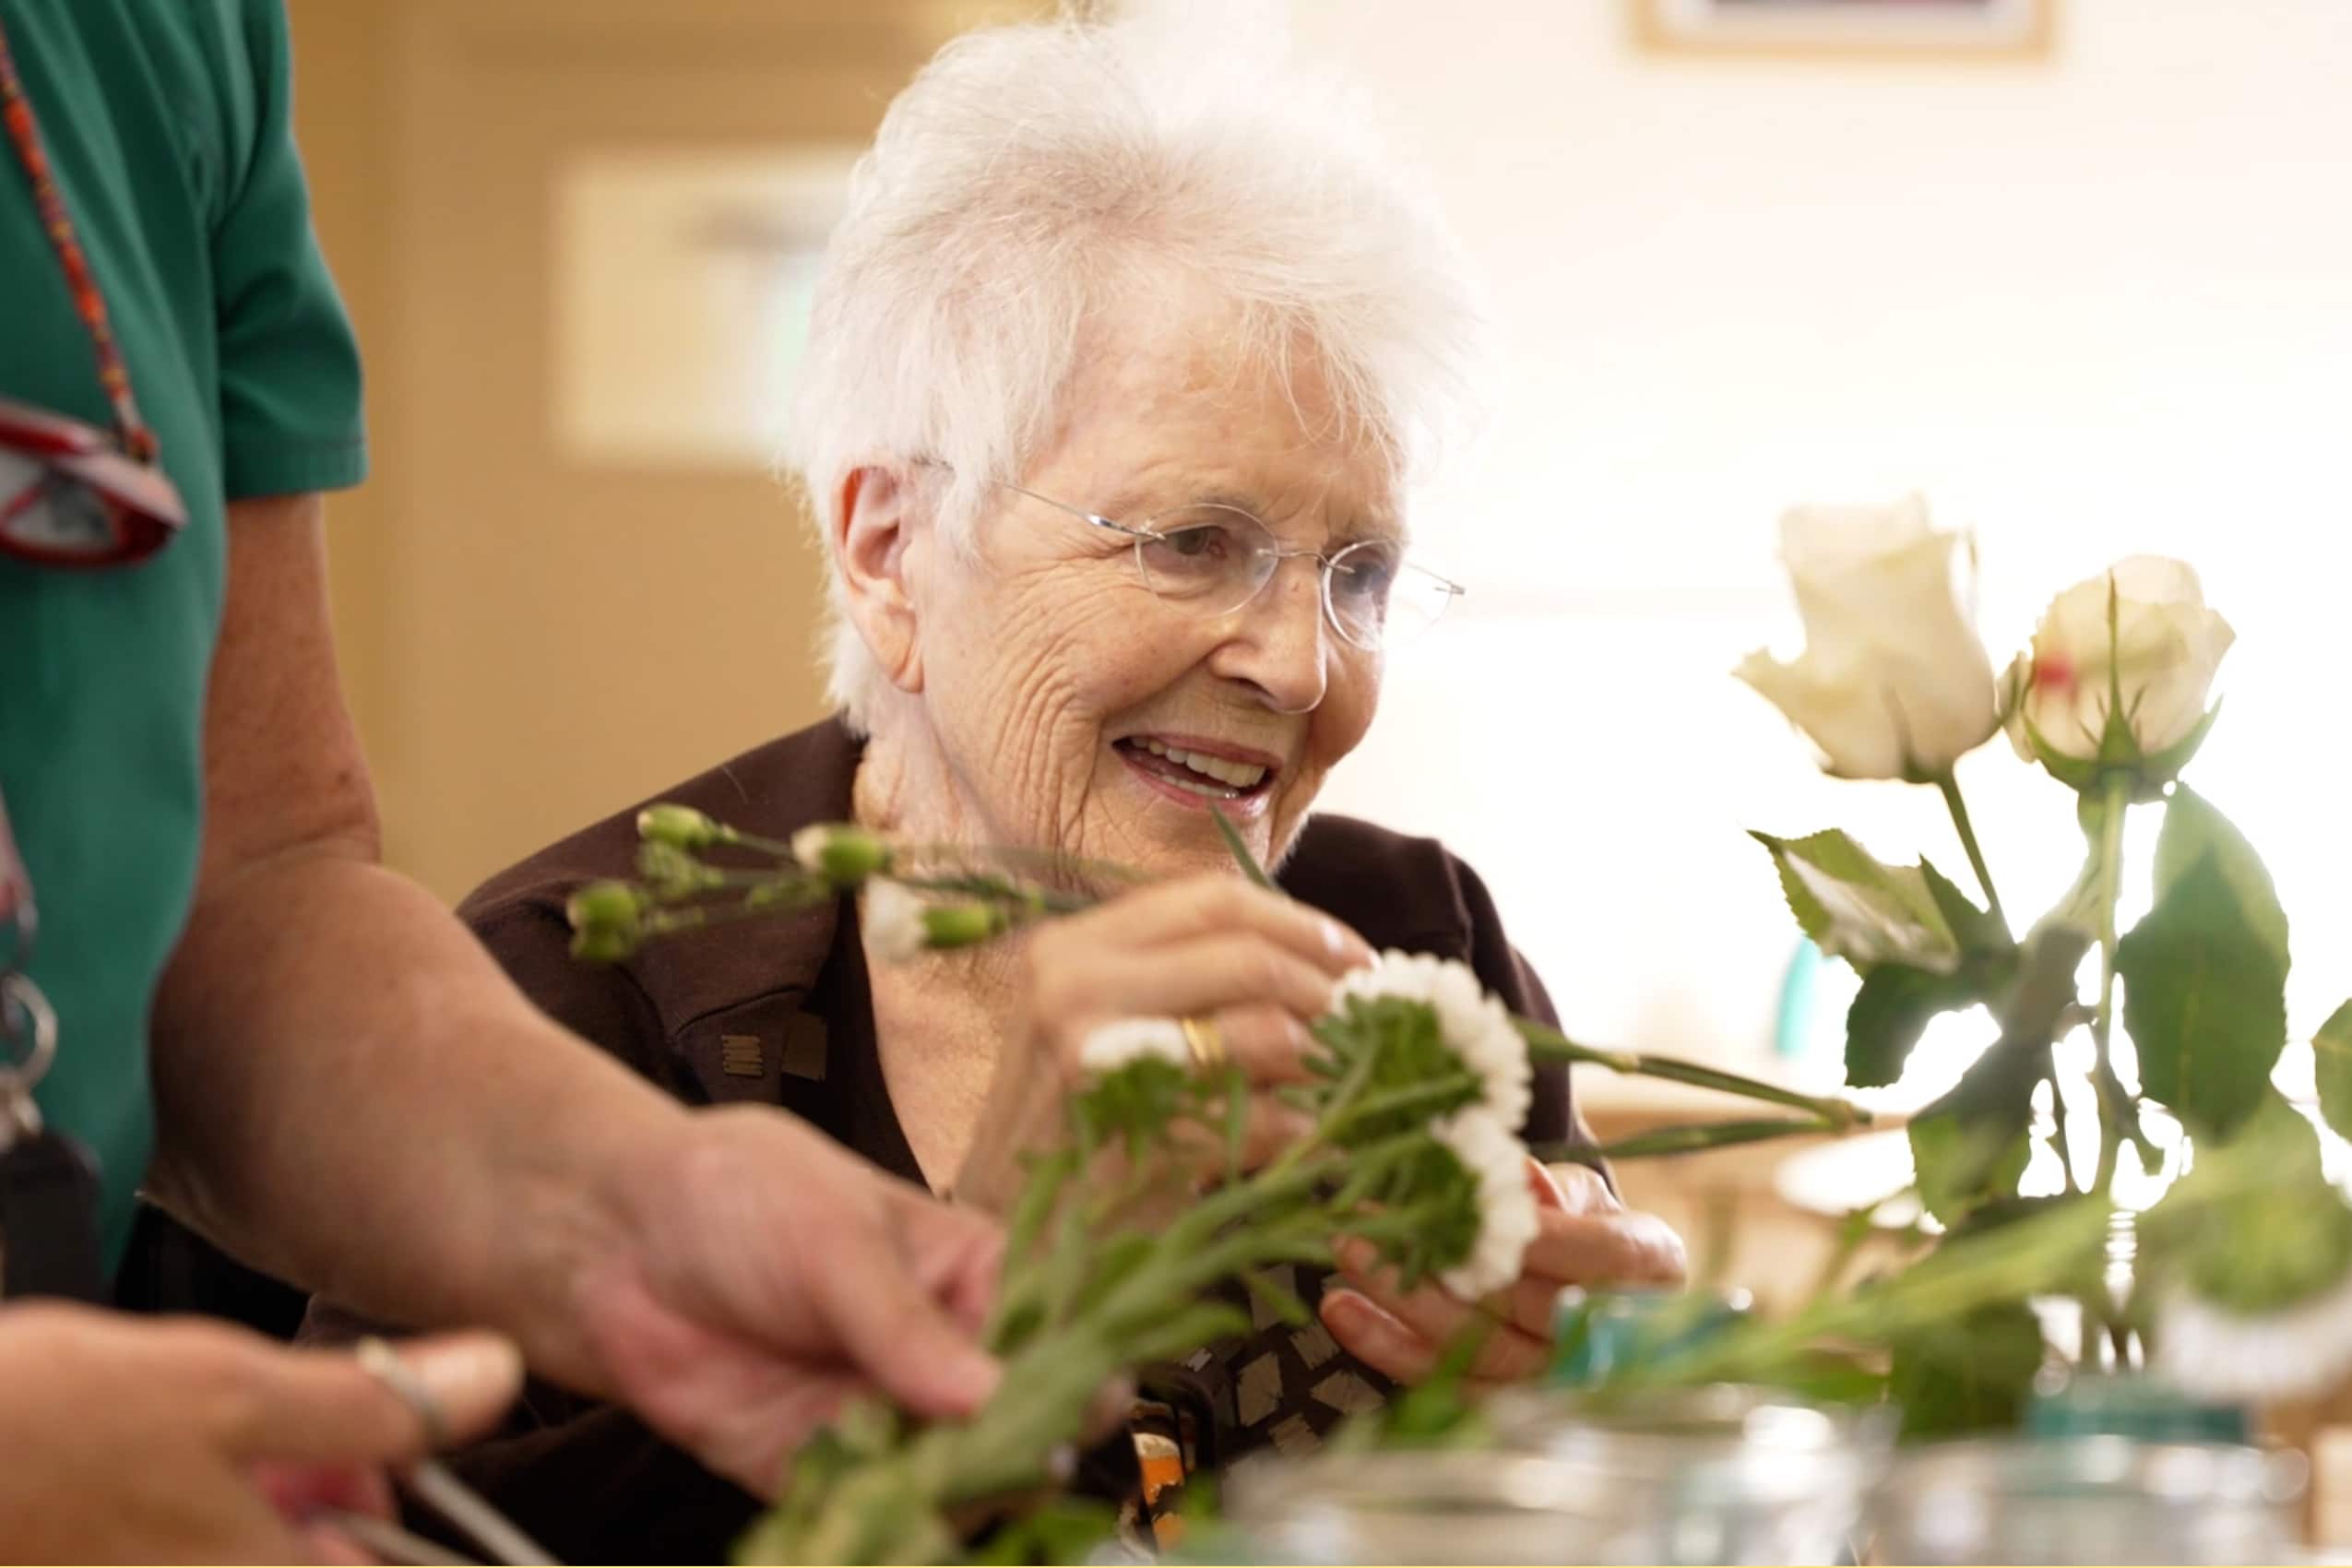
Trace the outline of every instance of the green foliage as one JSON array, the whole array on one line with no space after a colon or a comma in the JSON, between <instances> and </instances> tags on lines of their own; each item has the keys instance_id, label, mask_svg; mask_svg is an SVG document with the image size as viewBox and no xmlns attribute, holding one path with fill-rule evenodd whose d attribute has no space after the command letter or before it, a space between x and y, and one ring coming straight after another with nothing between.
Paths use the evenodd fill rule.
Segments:
<instances>
[{"instance_id":1,"label":"green foliage","mask_svg":"<svg viewBox=\"0 0 2352 1568\"><path fill-rule=\"evenodd\" d=\"M1902 1412L1902 1437L1918 1440L2015 1425L2032 1392L2032 1384L2044 1360L2045 1348L2037 1319L2024 1301L2002 1301L1987 1304L1946 1321L1922 1324L1895 1338L1888 1388Z\"/></svg>"},{"instance_id":2,"label":"green foliage","mask_svg":"<svg viewBox=\"0 0 2352 1568\"><path fill-rule=\"evenodd\" d=\"M1773 856L1789 908L1803 931L1825 955L1846 958L1865 973L1875 964L1892 961L1931 969L1948 969L1955 965L1962 950L1921 866L1890 867L1876 861L1843 831L1828 830L1798 840L1751 833Z\"/></svg>"},{"instance_id":3,"label":"green foliage","mask_svg":"<svg viewBox=\"0 0 2352 1568\"><path fill-rule=\"evenodd\" d=\"M1921 1202L1930 1214L1948 1226L1960 1223L1979 1207L2012 1194L2029 1158L2033 1089L2041 1075L2047 1051L2029 1042L2003 1041L1978 1061L1953 1089L1916 1115L1907 1130Z\"/></svg>"},{"instance_id":4,"label":"green foliage","mask_svg":"<svg viewBox=\"0 0 2352 1568\"><path fill-rule=\"evenodd\" d=\"M2340 1135L2352 1139L2352 1001L2348 1001L2334 1012L2314 1037L2318 1093L2322 1113L2329 1126Z\"/></svg>"},{"instance_id":5,"label":"green foliage","mask_svg":"<svg viewBox=\"0 0 2352 1568\"><path fill-rule=\"evenodd\" d=\"M1985 965L1972 964L1946 975L1893 963L1875 966L1865 977L1847 1015L1846 1082L1853 1087L1881 1087L1897 1082L1927 1024L1938 1015L1989 1000L1991 994Z\"/></svg>"},{"instance_id":6,"label":"green foliage","mask_svg":"<svg viewBox=\"0 0 2352 1568\"><path fill-rule=\"evenodd\" d=\"M2274 1091L2265 1091L2230 1140L2200 1148L2196 1164L2139 1222L2142 1271L2147 1277L2178 1278L2208 1302L2247 1314L2278 1311L2328 1289L2352 1274L2352 1207L2324 1175L2316 1132L2305 1118Z\"/></svg>"},{"instance_id":7,"label":"green foliage","mask_svg":"<svg viewBox=\"0 0 2352 1568\"><path fill-rule=\"evenodd\" d=\"M1963 952L1970 954L1999 955L2013 951L2015 944L2004 924L1987 909L1979 906L1923 857L1918 864L1921 878L1935 904Z\"/></svg>"},{"instance_id":8,"label":"green foliage","mask_svg":"<svg viewBox=\"0 0 2352 1568\"><path fill-rule=\"evenodd\" d=\"M2249 841L2218 810L2185 784L2177 784L2168 798L2155 858L2155 885L2159 898L2193 869L2200 857L2210 853L2234 893L2246 923L2276 957L2283 972L2289 965L2288 924L2269 873Z\"/></svg>"},{"instance_id":9,"label":"green foliage","mask_svg":"<svg viewBox=\"0 0 2352 1568\"><path fill-rule=\"evenodd\" d=\"M2285 958L2273 944L2261 914L2249 912L2239 891L2247 885L2242 869L2233 869L2220 846L2201 847L2185 869L2176 869L2150 913L2119 944L2116 964L2126 989L2123 1020L2138 1051L2141 1078L2147 1096L2172 1110L2196 1134L2226 1135L2260 1103L2286 1039Z\"/></svg>"}]
</instances>

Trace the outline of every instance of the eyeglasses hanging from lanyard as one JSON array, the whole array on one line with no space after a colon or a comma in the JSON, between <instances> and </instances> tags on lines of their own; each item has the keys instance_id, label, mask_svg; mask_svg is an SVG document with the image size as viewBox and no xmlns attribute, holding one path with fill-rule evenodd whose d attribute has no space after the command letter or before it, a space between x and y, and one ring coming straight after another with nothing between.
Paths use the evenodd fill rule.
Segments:
<instances>
[{"instance_id":1,"label":"eyeglasses hanging from lanyard","mask_svg":"<svg viewBox=\"0 0 2352 1568\"><path fill-rule=\"evenodd\" d=\"M139 415L102 295L71 220L6 39L0 27L0 125L29 180L38 217L62 267L75 306L94 347L100 381L112 405L114 429L108 433L53 413L0 398L0 554L42 565L91 568L130 564L154 554L185 524L183 500L158 464L158 442Z\"/></svg>"}]
</instances>

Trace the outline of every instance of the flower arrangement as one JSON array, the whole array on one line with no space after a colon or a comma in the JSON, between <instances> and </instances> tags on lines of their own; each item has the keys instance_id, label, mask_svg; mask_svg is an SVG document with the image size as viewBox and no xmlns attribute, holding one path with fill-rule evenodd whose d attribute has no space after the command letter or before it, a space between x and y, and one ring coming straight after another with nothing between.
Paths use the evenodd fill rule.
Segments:
<instances>
[{"instance_id":1,"label":"flower arrangement","mask_svg":"<svg viewBox=\"0 0 2352 1568\"><path fill-rule=\"evenodd\" d=\"M1833 1267L1813 1301L1787 1319L1722 1322L1702 1296L1657 1318L1651 1353L1618 1357L1610 1389L1746 1380L1899 1402L1914 1433L2010 1421L2049 1352L2028 1301L2058 1291L2083 1303L2085 1348L2128 1361L2145 1348L2193 1395L2239 1398L2303 1388L2352 1368L2352 1209L2322 1176L2315 1132L2268 1084L2285 1040L2286 919L2251 846L2180 777L2215 722L2207 690L2233 636L2184 564L2135 557L2058 597L2023 655L1999 674L1971 624L1972 550L1911 503L1882 512L1799 510L1783 530L1808 647L1793 664L1754 654L1737 671L1812 738L1830 774L1933 786L1949 808L1978 897L1929 863L1886 865L1842 831L1760 839L1805 935L1862 977L1846 1028L1847 1086L1893 1084L1933 1016L1984 1004L2000 1027L1981 1058L1907 1129L1928 1231L1909 1266L1843 1290ZM1034 1500L1062 1477L1094 1393L1124 1369L1192 1351L1248 1323L1207 1292L1232 1278L1296 1323L1307 1309L1261 1272L1275 1264L1329 1264L1335 1236L1363 1237L1408 1282L1430 1277L1471 1299L1510 1284L1537 1226L1520 1140L1532 1061L1557 1061L1675 1080L1776 1107L1780 1115L1653 1131L1600 1150L1533 1152L1621 1159L1868 1126L1866 1109L1677 1059L1596 1049L1502 1008L1461 965L1393 952L1344 981L1313 1033L1312 1083L1282 1091L1310 1129L1254 1169L1243 1163L1249 1087L1236 1069L1198 1061L1173 1019L1127 1019L1087 1041L1059 1142L1029 1155L987 1343L1009 1366L1001 1392L969 1421L915 1427L884 1408L853 1408L799 1457L785 1497L742 1545L745 1562L917 1562L954 1557L971 1519L1029 1500L996 1546L1006 1556L1062 1556L1099 1540L1108 1518ZM875 954L892 962L985 943L1083 908L1135 873L1037 852L897 843L843 824L765 840L678 806L644 812L637 878L584 886L569 908L579 956L612 961L650 939L855 894ZM1953 765L2001 732L2073 795L2087 847L2079 876L2059 906L2017 937L1996 895ZM2195 1164L2137 1223L2130 1288L2114 1286L2115 1181L2125 1155L2153 1164L2152 1116L2177 1120ZM2045 1085L2061 1123L2071 1109L2097 1118L2098 1158L2079 1172L2055 1134L2065 1192L2038 1199L2020 1192ZM1445 1386L1421 1390L1345 1442L1476 1439L1460 1400ZM2127 933L2115 930L2125 813L2161 810L2154 909ZM2352 1132L2352 1003L2316 1039L2326 1121ZM2094 1047L2086 1083L2065 1085L2053 1045L2083 1029ZM2136 1049L2136 1075L2114 1051L2118 1023ZM2086 1000L2077 975L2096 952L2097 986ZM1228 828L1241 870L1267 880Z\"/></svg>"},{"instance_id":2,"label":"flower arrangement","mask_svg":"<svg viewBox=\"0 0 2352 1568\"><path fill-rule=\"evenodd\" d=\"M1080 1052L1085 1079L1068 1098L1061 1142L1028 1156L1026 1184L1009 1212L1006 1258L986 1343L1008 1366L1000 1392L970 1421L914 1428L878 1407L850 1411L799 1457L786 1496L742 1545L744 1562L921 1562L953 1557L972 1512L1051 1486L1098 1390L1128 1368L1182 1356L1251 1325L1248 1313L1208 1298L1213 1287L1235 1278L1279 1315L1303 1325L1308 1309L1263 1271L1281 1263L1330 1265L1335 1237L1362 1238L1408 1285L1431 1277L1469 1300L1510 1286L1538 1225L1519 1128L1530 1106L1533 1061L1582 1062L1768 1099L1793 1112L1768 1124L1776 1131L1839 1132L1870 1121L1862 1109L1688 1063L1586 1048L1539 1022L1512 1016L1461 964L1393 951L1345 979L1313 1032L1309 1083L1280 1091L1310 1128L1253 1170L1242 1163L1250 1087L1236 1067L1203 1063L1173 1019L1123 1019L1095 1031ZM663 803L641 814L638 879L591 883L569 901L576 955L609 962L653 938L856 894L874 951L887 961L968 947L1088 905L1070 885L1117 885L1133 873L1030 852L896 843L846 824L810 828L786 843L744 834L695 811ZM1052 1556L1055 1529L1089 1542L1109 1530L1107 1518L1048 1506L1003 1538L1005 1550ZM1229 828L1229 844L1247 874L1267 880Z\"/></svg>"},{"instance_id":3,"label":"flower arrangement","mask_svg":"<svg viewBox=\"0 0 2352 1568\"><path fill-rule=\"evenodd\" d=\"M1883 510L1800 508L1783 520L1783 542L1807 641L1793 664L1755 653L1737 671L1815 742L1831 775L1934 786L1946 802L1981 903L1930 864L1885 865L1837 830L1790 840L1762 835L1798 923L1823 953L1847 959L1862 978L1846 1028L1846 1084L1856 1088L1893 1084L1932 1016L1983 1004L1999 1034L1953 1089L1912 1120L1908 1131L1919 1200L1949 1237L1992 1229L2039 1209L2104 1216L2125 1157L2157 1173L2156 1120L2168 1118L2184 1136L2190 1170L2129 1228L2131 1267L2120 1286L2077 1256L2034 1277L2019 1273L1977 1306L1940 1371L1983 1387L1990 1368L2003 1368L1995 1398L1958 1402L1979 1412L2013 1410L2043 1358L2027 1295L2063 1289L2082 1301L2087 1354L2150 1364L2191 1396L2236 1400L2316 1390L2352 1364L2352 1207L2322 1173L2316 1130L2270 1084L2287 1039L2287 922L2263 863L2242 833L2180 778L2217 719L2209 688L2235 635L2182 562L2134 556L2057 596L2023 653L1999 676L1972 624L1973 550L1965 536L1933 529L1917 499ZM2016 754L2071 791L2086 851L2070 893L2020 937L2012 934L1954 775L1957 758L2005 731ZM2135 809L2161 813L2151 909L2131 931L2116 930L2126 815ZM2352 1132L2352 1003L2318 1032L2321 1111L2337 1132ZM2019 1187L2037 1132L2050 1138L2064 1192L2028 1201ZM2078 1170L2064 1132L2069 1115L2096 1118L2097 1157ZM2088 1032L2090 1072L2071 1083L2052 1048L2075 1030ZM1953 1407L1933 1389L1914 1388L1916 1413ZM2096 954L2096 982L2085 997L2076 976Z\"/></svg>"}]
</instances>

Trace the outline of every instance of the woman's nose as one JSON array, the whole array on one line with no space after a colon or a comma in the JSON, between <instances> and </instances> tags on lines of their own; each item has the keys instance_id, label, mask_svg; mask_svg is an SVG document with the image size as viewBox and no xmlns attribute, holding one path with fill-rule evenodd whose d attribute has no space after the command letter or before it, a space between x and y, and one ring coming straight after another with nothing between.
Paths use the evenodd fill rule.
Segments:
<instances>
[{"instance_id":1,"label":"woman's nose","mask_svg":"<svg viewBox=\"0 0 2352 1568\"><path fill-rule=\"evenodd\" d=\"M1318 557L1304 552L1279 560L1269 582L1239 612L1239 634L1223 646L1213 664L1218 674L1256 685L1275 711L1292 713L1310 711L1320 704L1326 691L1330 648L1321 586L1323 566Z\"/></svg>"}]
</instances>

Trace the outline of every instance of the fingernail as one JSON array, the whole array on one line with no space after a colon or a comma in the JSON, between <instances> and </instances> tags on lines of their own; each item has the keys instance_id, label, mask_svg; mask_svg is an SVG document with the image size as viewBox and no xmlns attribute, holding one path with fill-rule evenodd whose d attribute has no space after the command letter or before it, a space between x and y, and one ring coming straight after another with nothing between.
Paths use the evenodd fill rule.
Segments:
<instances>
[{"instance_id":1,"label":"fingernail","mask_svg":"<svg viewBox=\"0 0 2352 1568\"><path fill-rule=\"evenodd\" d=\"M517 1346L503 1336L486 1333L468 1334L407 1343L398 1348L398 1358L419 1387L444 1413L467 1418L485 1405L502 1404L520 1390L525 1366Z\"/></svg>"},{"instance_id":2,"label":"fingernail","mask_svg":"<svg viewBox=\"0 0 2352 1568\"><path fill-rule=\"evenodd\" d=\"M1324 937L1327 949L1336 956L1360 962L1369 959L1372 952L1362 940L1336 920L1326 919L1324 922Z\"/></svg>"}]
</instances>

